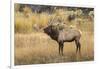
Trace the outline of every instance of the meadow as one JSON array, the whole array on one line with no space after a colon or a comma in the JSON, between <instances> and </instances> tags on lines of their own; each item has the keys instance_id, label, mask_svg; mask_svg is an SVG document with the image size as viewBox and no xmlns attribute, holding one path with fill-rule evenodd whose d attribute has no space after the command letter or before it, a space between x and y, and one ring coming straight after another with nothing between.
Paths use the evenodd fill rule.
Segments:
<instances>
[{"instance_id":1,"label":"meadow","mask_svg":"<svg viewBox=\"0 0 100 69\"><path fill-rule=\"evenodd\" d=\"M56 9L52 10L55 11L51 14L50 14L46 12L39 13L35 12L31 12L33 11L28 7L25 7L23 12L15 11L15 17L14 15L15 21L15 26L14 45L15 54L14 57L15 61L15 65L20 65L37 64L55 63L72 62L85 61L89 61L94 60L94 21L92 15L93 11L87 16L83 15L82 11L83 10L79 9L75 11L71 10L67 10L64 8ZM71 43L68 42L64 43L64 55L62 56L59 55L58 51L58 47L59 47L56 41L52 40L49 36L44 33L42 29L46 26L47 26L49 21L54 18L55 18L55 22L56 21L59 19L68 26L70 26L71 25L76 27L76 28L81 30L82 34L81 39L80 41L82 46L81 51L81 56L77 55L76 53L76 49L75 42L71 42ZM68 16L70 15L73 14L77 15L74 20L70 21L68 21Z\"/></svg>"}]
</instances>

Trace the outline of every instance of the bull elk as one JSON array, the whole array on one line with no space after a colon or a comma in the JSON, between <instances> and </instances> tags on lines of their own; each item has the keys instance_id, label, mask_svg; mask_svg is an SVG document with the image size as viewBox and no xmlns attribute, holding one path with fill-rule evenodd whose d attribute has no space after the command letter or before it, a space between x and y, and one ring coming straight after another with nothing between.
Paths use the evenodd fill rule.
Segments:
<instances>
[{"instance_id":1,"label":"bull elk","mask_svg":"<svg viewBox=\"0 0 100 69\"><path fill-rule=\"evenodd\" d=\"M44 27L44 32L48 35L59 44L59 55L62 55L63 57L63 52L64 42L71 42L75 41L76 47L76 53L79 52L77 53L81 53L81 46L80 42L81 32L77 29L72 28L66 29L58 29L54 27L56 26L52 25L47 26L45 29Z\"/></svg>"}]
</instances>

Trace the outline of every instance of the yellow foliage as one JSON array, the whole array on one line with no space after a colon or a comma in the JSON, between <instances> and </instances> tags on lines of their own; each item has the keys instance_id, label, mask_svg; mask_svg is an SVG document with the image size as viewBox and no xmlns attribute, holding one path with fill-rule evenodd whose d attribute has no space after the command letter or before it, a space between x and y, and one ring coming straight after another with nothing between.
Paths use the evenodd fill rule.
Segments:
<instances>
[{"instance_id":1,"label":"yellow foliage","mask_svg":"<svg viewBox=\"0 0 100 69\"><path fill-rule=\"evenodd\" d=\"M15 32L19 32L19 33L23 32L24 33L31 32L32 30L32 21L31 21L28 19L22 16L16 16L15 19Z\"/></svg>"},{"instance_id":2,"label":"yellow foliage","mask_svg":"<svg viewBox=\"0 0 100 69\"><path fill-rule=\"evenodd\" d=\"M74 18L76 19L70 22L68 22L68 19L67 21L69 15L75 14L76 15L75 13L77 12L77 14L81 15L81 17L85 17L84 16L80 14L82 14L82 11L80 10L75 11L75 12L71 10L70 12L70 10L60 9L54 9L54 12L51 14L50 14L46 12L39 13L35 12L31 12L33 11L28 7L25 7L24 10L24 12L15 12L15 32L22 33L26 33L34 31L33 30L34 25L38 26L39 30L40 29L43 27L48 26L46 25L50 22L48 21L52 21L53 23L57 23L55 22L59 21L63 23L66 23L67 26L74 25L78 25L75 27L79 27L79 29L86 31L85 27L84 29L84 24L86 26L90 26L92 27L88 27L90 28L88 29L92 31L92 28L93 24L90 24L94 22L88 23L83 23L86 22L86 19L77 17ZM28 17L25 16L25 13L29 14L28 15Z\"/></svg>"},{"instance_id":3,"label":"yellow foliage","mask_svg":"<svg viewBox=\"0 0 100 69\"><path fill-rule=\"evenodd\" d=\"M49 20L48 14L44 13L42 13L41 15L40 13L39 20L39 25L42 26L46 26Z\"/></svg>"}]
</instances>

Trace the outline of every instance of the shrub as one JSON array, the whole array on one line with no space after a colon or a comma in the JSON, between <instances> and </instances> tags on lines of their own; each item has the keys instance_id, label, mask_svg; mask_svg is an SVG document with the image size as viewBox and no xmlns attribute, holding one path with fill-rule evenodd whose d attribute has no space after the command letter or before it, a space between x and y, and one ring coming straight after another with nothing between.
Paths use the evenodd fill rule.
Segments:
<instances>
[{"instance_id":1,"label":"shrub","mask_svg":"<svg viewBox=\"0 0 100 69\"><path fill-rule=\"evenodd\" d=\"M32 31L32 21L29 20L29 19L22 16L15 16L15 32L18 33L28 33ZM18 15L20 14L21 15L19 12Z\"/></svg>"}]
</instances>

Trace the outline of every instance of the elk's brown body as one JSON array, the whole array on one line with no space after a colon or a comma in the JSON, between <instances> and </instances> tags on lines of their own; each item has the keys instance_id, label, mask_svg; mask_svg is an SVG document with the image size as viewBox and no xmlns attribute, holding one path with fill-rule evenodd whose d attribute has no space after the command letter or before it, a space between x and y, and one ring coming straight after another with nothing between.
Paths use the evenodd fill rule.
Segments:
<instances>
[{"instance_id":1,"label":"elk's brown body","mask_svg":"<svg viewBox=\"0 0 100 69\"><path fill-rule=\"evenodd\" d=\"M76 53L79 52L80 54L81 48L80 40L81 34L81 32L77 29L71 28L65 29L61 29L61 30L54 27L56 26L51 25L47 26L49 27L44 28L44 32L50 36L53 40L57 41L57 42L59 45L59 54L63 55L63 52L64 42L70 42L75 41L76 47Z\"/></svg>"}]
</instances>

